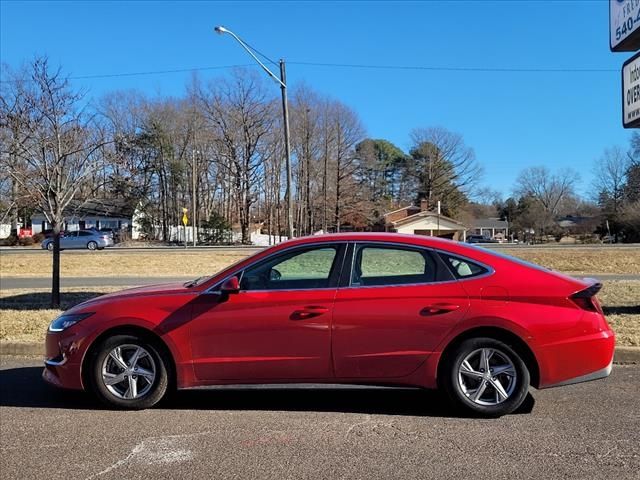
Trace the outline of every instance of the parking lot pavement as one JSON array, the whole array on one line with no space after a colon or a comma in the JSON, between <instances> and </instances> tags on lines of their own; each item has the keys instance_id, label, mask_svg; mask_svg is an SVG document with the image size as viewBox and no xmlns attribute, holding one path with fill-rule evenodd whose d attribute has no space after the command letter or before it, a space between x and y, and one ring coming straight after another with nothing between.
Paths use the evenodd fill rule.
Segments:
<instances>
[{"instance_id":1,"label":"parking lot pavement","mask_svg":"<svg viewBox=\"0 0 640 480\"><path fill-rule=\"evenodd\" d=\"M371 479L521 478L636 479L640 468L640 365L617 366L607 380L542 391L534 391L522 412L495 420L456 417L436 393L407 389L341 388L230 388L179 392L171 402L159 408L137 412L110 411L101 408L85 394L51 390L40 381L40 360L4 357L0 361L0 477L5 478L92 479L195 478L218 479L236 478L275 479L338 478Z\"/></svg>"}]
</instances>

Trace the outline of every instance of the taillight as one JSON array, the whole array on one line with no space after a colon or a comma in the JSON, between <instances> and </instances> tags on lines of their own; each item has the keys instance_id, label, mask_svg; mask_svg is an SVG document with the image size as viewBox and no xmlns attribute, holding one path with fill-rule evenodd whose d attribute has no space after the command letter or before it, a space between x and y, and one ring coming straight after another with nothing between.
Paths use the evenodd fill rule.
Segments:
<instances>
[{"instance_id":1,"label":"taillight","mask_svg":"<svg viewBox=\"0 0 640 480\"><path fill-rule=\"evenodd\" d=\"M594 312L603 313L602 309L599 302L596 297L596 294L602 289L602 283L597 282L592 284L588 287L569 296L569 299L573 301L578 307L584 310Z\"/></svg>"}]
</instances>

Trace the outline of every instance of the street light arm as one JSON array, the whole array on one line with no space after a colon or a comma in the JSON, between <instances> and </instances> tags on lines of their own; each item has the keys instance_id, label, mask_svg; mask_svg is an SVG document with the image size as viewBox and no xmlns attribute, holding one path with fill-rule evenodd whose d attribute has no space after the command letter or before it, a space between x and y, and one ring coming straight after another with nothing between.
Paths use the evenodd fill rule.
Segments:
<instances>
[{"instance_id":1,"label":"street light arm","mask_svg":"<svg viewBox=\"0 0 640 480\"><path fill-rule=\"evenodd\" d=\"M249 46L238 36L233 32L223 27L216 27L215 30L218 33L222 34L227 33L231 35L251 56L262 68L269 76L281 85L281 87L286 88L286 84L281 81L253 52Z\"/></svg>"}]
</instances>

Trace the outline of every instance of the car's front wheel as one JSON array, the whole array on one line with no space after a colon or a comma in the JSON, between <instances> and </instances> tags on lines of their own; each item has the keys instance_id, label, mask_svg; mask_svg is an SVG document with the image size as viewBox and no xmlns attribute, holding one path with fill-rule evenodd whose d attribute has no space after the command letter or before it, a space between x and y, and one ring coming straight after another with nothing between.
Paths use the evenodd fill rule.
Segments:
<instances>
[{"instance_id":1,"label":"car's front wheel","mask_svg":"<svg viewBox=\"0 0 640 480\"><path fill-rule=\"evenodd\" d=\"M48 251L53 251L54 247L54 243L53 242L49 242L46 247Z\"/></svg>"},{"instance_id":2,"label":"car's front wheel","mask_svg":"<svg viewBox=\"0 0 640 480\"><path fill-rule=\"evenodd\" d=\"M151 407L160 401L167 391L169 378L166 361L163 356L153 344L135 335L115 335L105 339L96 349L91 368L91 381L94 391L100 400L112 407L131 409L142 409Z\"/></svg>"},{"instance_id":3,"label":"car's front wheel","mask_svg":"<svg viewBox=\"0 0 640 480\"><path fill-rule=\"evenodd\" d=\"M524 362L514 349L502 341L491 338L471 338L462 342L449 353L444 360L440 383L453 402L468 411L481 416L496 417L511 413L519 407L526 398L530 381L530 374Z\"/></svg>"}]
</instances>

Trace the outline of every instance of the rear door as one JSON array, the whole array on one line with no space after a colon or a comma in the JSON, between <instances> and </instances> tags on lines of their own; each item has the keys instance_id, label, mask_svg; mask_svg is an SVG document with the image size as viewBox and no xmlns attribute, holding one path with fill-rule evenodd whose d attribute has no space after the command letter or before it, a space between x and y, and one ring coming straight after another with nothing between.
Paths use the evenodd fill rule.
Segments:
<instances>
[{"instance_id":1,"label":"rear door","mask_svg":"<svg viewBox=\"0 0 640 480\"><path fill-rule=\"evenodd\" d=\"M334 305L332 349L335 373L338 378L382 378L403 377L409 375L421 366L449 330L463 318L469 307L469 300L466 293L441 259L428 250L412 246L369 243L357 243L350 248L351 274L341 280Z\"/></svg>"},{"instance_id":2,"label":"rear door","mask_svg":"<svg viewBox=\"0 0 640 480\"><path fill-rule=\"evenodd\" d=\"M77 248L78 235L78 231L68 231L70 232L65 232L64 236L60 236L60 248L70 249Z\"/></svg>"}]
</instances>

